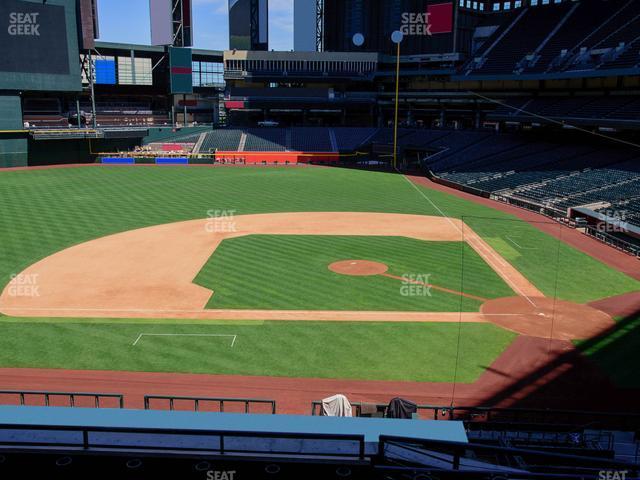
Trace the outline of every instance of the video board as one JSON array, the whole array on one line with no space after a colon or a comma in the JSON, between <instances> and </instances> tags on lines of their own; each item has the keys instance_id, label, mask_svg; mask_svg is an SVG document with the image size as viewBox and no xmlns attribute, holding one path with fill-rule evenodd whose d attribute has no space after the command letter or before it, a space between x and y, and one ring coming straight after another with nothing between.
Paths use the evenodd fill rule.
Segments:
<instances>
[{"instance_id":1,"label":"video board","mask_svg":"<svg viewBox=\"0 0 640 480\"><path fill-rule=\"evenodd\" d=\"M81 89L81 85L75 0L48 0L45 4L37 0L1 0L0 5L0 89L76 91Z\"/></svg>"}]
</instances>

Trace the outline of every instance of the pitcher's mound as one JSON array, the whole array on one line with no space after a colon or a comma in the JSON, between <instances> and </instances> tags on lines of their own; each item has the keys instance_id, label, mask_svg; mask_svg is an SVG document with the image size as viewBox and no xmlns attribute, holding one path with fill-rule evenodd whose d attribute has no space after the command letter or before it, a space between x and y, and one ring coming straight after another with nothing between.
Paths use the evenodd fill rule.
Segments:
<instances>
[{"instance_id":1,"label":"pitcher's mound","mask_svg":"<svg viewBox=\"0 0 640 480\"><path fill-rule=\"evenodd\" d=\"M346 260L335 262L329 265L329 270L342 275L357 276L372 276L386 273L388 267L382 263L363 260Z\"/></svg>"},{"instance_id":2,"label":"pitcher's mound","mask_svg":"<svg viewBox=\"0 0 640 480\"><path fill-rule=\"evenodd\" d=\"M481 311L489 321L502 327L524 335L563 340L588 339L596 336L615 324L612 318L607 314L590 306L564 301L538 297L530 298L530 301L523 297L510 297L491 300L482 305Z\"/></svg>"}]
</instances>

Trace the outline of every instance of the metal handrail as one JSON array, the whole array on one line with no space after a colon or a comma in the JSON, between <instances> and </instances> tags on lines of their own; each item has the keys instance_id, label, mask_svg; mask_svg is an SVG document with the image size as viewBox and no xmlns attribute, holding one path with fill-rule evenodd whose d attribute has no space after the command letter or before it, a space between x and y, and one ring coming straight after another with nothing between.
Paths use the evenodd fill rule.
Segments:
<instances>
[{"instance_id":1,"label":"metal handrail","mask_svg":"<svg viewBox=\"0 0 640 480\"><path fill-rule=\"evenodd\" d=\"M570 454L503 446L499 446L421 439L414 439L394 436L380 435L378 445L378 453L382 455L380 469L390 471L399 471L428 472L431 468L420 468L415 465L403 466L383 465L390 447L400 448L411 452L430 457L435 456L440 461L448 462L452 471L460 471L463 459L471 459L508 456L520 458L533 458L538 459L538 464L545 465L555 460L564 465L575 463L581 464L582 472L590 468L599 471L606 469L628 470L626 472L635 474L638 470L637 466L630 463L596 457L588 457ZM518 472L517 478L531 478L526 475L531 474L538 478L537 472ZM557 478L585 478L581 476L565 476L560 472ZM486 474L491 473L491 469L485 466L482 471ZM496 465L496 472L505 472ZM443 459L442 452L451 457ZM468 473L473 470L468 468L464 470Z\"/></svg>"},{"instance_id":2,"label":"metal handrail","mask_svg":"<svg viewBox=\"0 0 640 480\"><path fill-rule=\"evenodd\" d=\"M70 407L74 407L76 402L76 398L94 398L94 402L95 408L100 408L100 400L110 398L118 400L118 408L124 408L124 396L121 394L95 393L91 392L66 392L44 391L25 391L3 390L0 393L0 397L7 395L17 395L21 406L26 406L26 396L43 396L44 400L45 406L50 406L50 401L51 397L68 397Z\"/></svg>"},{"instance_id":3,"label":"metal handrail","mask_svg":"<svg viewBox=\"0 0 640 480\"><path fill-rule=\"evenodd\" d=\"M200 411L200 404L203 402L209 402L218 403L220 412L224 412L225 403L244 403L244 413L250 413L250 406L253 404L269 405L272 414L276 414L276 401L269 399L235 398L208 397L175 396L159 395L144 395L144 410L151 410L151 401L156 400L162 400L169 401L169 410L175 410L175 401L189 401L194 403L194 411Z\"/></svg>"},{"instance_id":4,"label":"metal handrail","mask_svg":"<svg viewBox=\"0 0 640 480\"><path fill-rule=\"evenodd\" d=\"M365 436L357 434L282 433L273 432L204 430L177 428L154 428L83 426L0 424L0 431L8 430L15 434L11 437L3 436L4 440L0 441L0 446L30 448L45 447L49 450L53 447L59 447L65 449L75 448L87 451L103 449L107 449L111 452L116 451L157 451L213 453L224 454L233 453L256 454L266 454L265 450L240 449L226 446L225 438L256 438L312 440L331 440L357 443L357 453L352 453L341 451L325 453L314 451L313 456L320 456L351 458L355 457L359 460L365 460ZM140 435L167 435L173 438L184 436L191 438L198 437L219 437L219 446L210 445L206 447L190 446L181 445L179 441L171 445L140 445L139 441ZM67 440L59 442L45 441L19 441L15 435L16 431L74 432L81 434L82 440L78 442L71 442ZM101 439L113 438L113 434L135 434L131 445L127 444L120 438L111 443L91 442L92 433L107 433L112 435L100 435ZM309 454L296 449L289 451L272 451L268 453L303 457Z\"/></svg>"}]
</instances>

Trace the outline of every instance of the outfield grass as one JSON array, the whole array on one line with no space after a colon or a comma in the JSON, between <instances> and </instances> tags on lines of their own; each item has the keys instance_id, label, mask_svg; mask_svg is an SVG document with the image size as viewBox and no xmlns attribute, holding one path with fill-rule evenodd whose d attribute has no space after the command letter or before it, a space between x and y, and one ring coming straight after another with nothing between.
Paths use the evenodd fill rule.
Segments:
<instances>
[{"instance_id":1,"label":"outfield grass","mask_svg":"<svg viewBox=\"0 0 640 480\"><path fill-rule=\"evenodd\" d=\"M547 295L557 294L561 299L586 302L639 289L640 283L539 231L514 217L448 194L412 186L400 175L342 169L288 168L220 168L99 166L82 168L0 172L0 246L0 286L4 286L11 276L37 261L66 247L109 234L159 224L206 217L210 210L235 210L236 214L300 211L364 211L465 217L465 221ZM514 236L535 249L519 248L508 239Z\"/></svg>"},{"instance_id":2,"label":"outfield grass","mask_svg":"<svg viewBox=\"0 0 640 480\"><path fill-rule=\"evenodd\" d=\"M37 321L0 319L0 366L16 367L224 374L376 380L451 382L454 378L457 351L459 350L457 382L474 382L512 341L516 335L489 324L457 324L310 322L217 322L160 324L147 322L98 320ZM238 335L232 349L229 337L143 337L135 347L131 344L143 333L188 333L226 335ZM458 350L458 329L460 329L460 341Z\"/></svg>"},{"instance_id":3,"label":"outfield grass","mask_svg":"<svg viewBox=\"0 0 640 480\"><path fill-rule=\"evenodd\" d=\"M206 308L219 309L260 309L429 311L434 312L478 311L482 301L464 297L462 303L460 296L434 289L407 289L400 280L382 276L362 277L339 275L329 270L328 265L336 261L354 259L381 262L389 267L388 273L399 277L420 278L434 285L484 298L512 297L514 293L471 247L462 242L433 242L401 237L255 235L224 240L195 279L195 283L215 291Z\"/></svg>"}]
</instances>

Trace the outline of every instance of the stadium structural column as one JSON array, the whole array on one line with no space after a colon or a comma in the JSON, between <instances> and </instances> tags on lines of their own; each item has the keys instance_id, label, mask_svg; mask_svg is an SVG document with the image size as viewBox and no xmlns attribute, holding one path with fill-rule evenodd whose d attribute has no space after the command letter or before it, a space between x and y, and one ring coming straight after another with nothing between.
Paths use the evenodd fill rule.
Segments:
<instances>
[{"instance_id":1,"label":"stadium structural column","mask_svg":"<svg viewBox=\"0 0 640 480\"><path fill-rule=\"evenodd\" d=\"M78 129L81 129L81 122L80 105L80 101L79 97L76 97L76 107L77 121L77 125Z\"/></svg>"},{"instance_id":2,"label":"stadium structural column","mask_svg":"<svg viewBox=\"0 0 640 480\"><path fill-rule=\"evenodd\" d=\"M88 51L89 63L89 80L91 97L92 113L92 119L93 129L95 130L97 129L96 106L95 99L94 76L93 60L91 50Z\"/></svg>"},{"instance_id":3,"label":"stadium structural column","mask_svg":"<svg viewBox=\"0 0 640 480\"><path fill-rule=\"evenodd\" d=\"M186 127L187 125L187 99L186 94L183 94L183 127Z\"/></svg>"}]
</instances>

